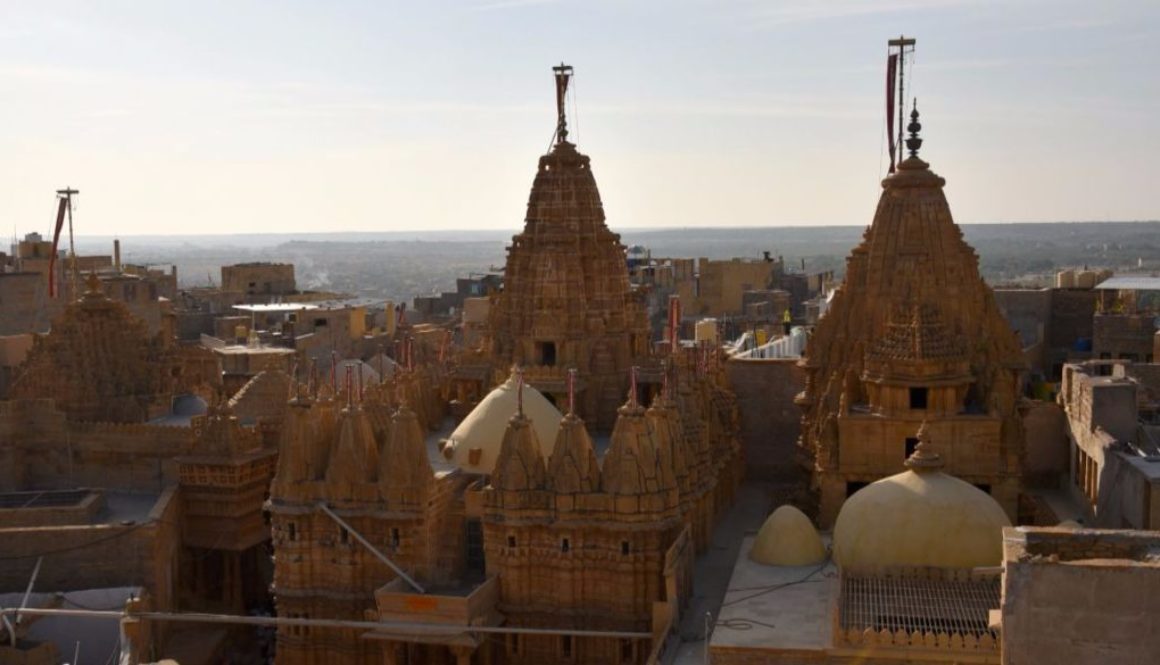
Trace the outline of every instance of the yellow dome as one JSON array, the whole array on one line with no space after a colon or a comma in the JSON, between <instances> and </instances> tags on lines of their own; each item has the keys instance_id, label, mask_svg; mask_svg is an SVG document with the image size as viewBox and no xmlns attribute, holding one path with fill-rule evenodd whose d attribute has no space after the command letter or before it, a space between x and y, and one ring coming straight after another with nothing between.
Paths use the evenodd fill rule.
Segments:
<instances>
[{"instance_id":1,"label":"yellow dome","mask_svg":"<svg viewBox=\"0 0 1160 665\"><path fill-rule=\"evenodd\" d=\"M463 420L448 439L444 454L454 464L465 471L484 474L492 474L509 420L517 412L517 380L512 376L506 382L489 393ZM563 416L540 392L525 384L523 390L523 413L531 420L545 458L550 457Z\"/></svg>"},{"instance_id":2,"label":"yellow dome","mask_svg":"<svg viewBox=\"0 0 1160 665\"><path fill-rule=\"evenodd\" d=\"M835 562L844 567L861 568L908 566L963 568L1000 565L1002 557L1001 528L1011 525L1006 513L992 497L972 485L940 471L942 463L938 455L929 451L925 425L919 432L919 446L907 461L908 471L877 481L858 491L845 502L835 523L833 537Z\"/></svg>"},{"instance_id":3,"label":"yellow dome","mask_svg":"<svg viewBox=\"0 0 1160 665\"><path fill-rule=\"evenodd\" d=\"M825 559L825 548L819 535L808 517L797 508L789 505L782 505L770 514L759 531L749 554L750 559L765 565L786 566L801 566L818 564Z\"/></svg>"}]
</instances>

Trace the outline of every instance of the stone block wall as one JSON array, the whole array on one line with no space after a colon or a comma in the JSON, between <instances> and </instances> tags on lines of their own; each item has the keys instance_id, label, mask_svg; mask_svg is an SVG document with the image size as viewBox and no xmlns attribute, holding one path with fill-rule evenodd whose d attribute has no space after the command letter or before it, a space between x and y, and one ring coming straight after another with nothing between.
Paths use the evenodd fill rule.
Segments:
<instances>
[{"instance_id":1,"label":"stone block wall","mask_svg":"<svg viewBox=\"0 0 1160 665\"><path fill-rule=\"evenodd\" d=\"M797 457L797 443L800 435L801 411L793 402L794 396L804 389L804 375L796 359L732 359L726 365L726 372L737 399L740 416L740 438L746 462L746 477L758 479L790 479L798 477L803 472Z\"/></svg>"}]
</instances>

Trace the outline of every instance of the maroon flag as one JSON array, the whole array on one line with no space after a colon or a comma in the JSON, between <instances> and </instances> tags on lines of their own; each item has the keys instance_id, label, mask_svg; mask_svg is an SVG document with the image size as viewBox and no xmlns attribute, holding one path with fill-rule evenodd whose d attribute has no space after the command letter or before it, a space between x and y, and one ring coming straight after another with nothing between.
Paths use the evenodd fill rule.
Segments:
<instances>
[{"instance_id":1,"label":"maroon flag","mask_svg":"<svg viewBox=\"0 0 1160 665\"><path fill-rule=\"evenodd\" d=\"M60 198L53 237L52 248L50 258L48 277L49 281L49 297L56 297L55 266L58 249L58 244L64 221L68 203L68 198Z\"/></svg>"},{"instance_id":2,"label":"maroon flag","mask_svg":"<svg viewBox=\"0 0 1160 665\"><path fill-rule=\"evenodd\" d=\"M886 127L889 147L890 165L888 173L893 174L895 170L896 156L896 147L893 122L895 110L896 86L896 75L898 59L898 54L889 54L888 59L886 82Z\"/></svg>"}]
</instances>

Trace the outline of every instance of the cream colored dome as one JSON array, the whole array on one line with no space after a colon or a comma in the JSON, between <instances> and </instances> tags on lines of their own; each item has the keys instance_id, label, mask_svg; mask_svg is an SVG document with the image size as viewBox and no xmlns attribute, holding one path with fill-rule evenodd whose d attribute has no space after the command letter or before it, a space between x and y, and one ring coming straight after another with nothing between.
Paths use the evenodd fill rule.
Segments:
<instances>
[{"instance_id":1,"label":"cream colored dome","mask_svg":"<svg viewBox=\"0 0 1160 665\"><path fill-rule=\"evenodd\" d=\"M817 531L808 517L797 508L789 505L782 505L770 514L759 531L749 554L750 559L762 564L780 566L801 566L818 564L825 559L825 548Z\"/></svg>"},{"instance_id":2,"label":"cream colored dome","mask_svg":"<svg viewBox=\"0 0 1160 665\"><path fill-rule=\"evenodd\" d=\"M861 568L901 566L918 566L964 568L1000 565L1002 557L1002 527L1011 525L1006 513L992 497L972 485L940 471L941 460L927 448L924 428L920 433L920 444L907 463L910 470L875 482L858 491L845 502L835 524L833 538L835 561L844 567Z\"/></svg>"},{"instance_id":3,"label":"cream colored dome","mask_svg":"<svg viewBox=\"0 0 1160 665\"><path fill-rule=\"evenodd\" d=\"M464 471L485 474L492 474L508 422L518 409L517 380L513 377L489 393L464 419L449 437L444 453L449 460ZM525 384L523 390L523 413L531 420L545 458L549 457L554 446L562 415L539 391Z\"/></svg>"}]
</instances>

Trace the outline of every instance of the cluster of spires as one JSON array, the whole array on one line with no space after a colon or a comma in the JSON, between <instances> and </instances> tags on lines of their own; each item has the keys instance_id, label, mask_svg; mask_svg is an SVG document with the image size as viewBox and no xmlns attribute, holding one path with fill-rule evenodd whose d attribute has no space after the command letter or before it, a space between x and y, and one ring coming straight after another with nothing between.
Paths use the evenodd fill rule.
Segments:
<instances>
[{"instance_id":1,"label":"cluster of spires","mask_svg":"<svg viewBox=\"0 0 1160 665\"><path fill-rule=\"evenodd\" d=\"M698 443L686 437L676 406L670 395L667 375L660 394L649 409L642 408L637 397L637 368L633 366L630 376L630 386L625 403L620 408L602 468L598 462L592 442L583 422L574 412L574 371L570 372L568 382L569 394L567 412L562 420L553 451L546 462L534 429L520 406L508 425L491 479L491 487L502 492L522 492L532 490L550 490L559 494L666 495L661 505L675 509L679 496L690 492L693 469L699 456ZM517 368L518 404L522 404L523 376Z\"/></svg>"},{"instance_id":2,"label":"cluster of spires","mask_svg":"<svg viewBox=\"0 0 1160 665\"><path fill-rule=\"evenodd\" d=\"M314 367L311 372L311 396L303 395L303 384L295 379L292 388L294 392L283 430L278 470L274 482L281 496L291 497L311 490L302 484L324 483L329 489L315 488L316 496L307 498L358 501L386 500L388 505L421 505L434 477L425 442L425 427L419 416L408 404L406 384L417 379L412 368L406 367L395 378L395 407L392 413L388 400L368 398L361 371L357 380L353 376L354 368L347 366L345 381L345 403L340 410L333 394L319 399L319 385Z\"/></svg>"}]
</instances>

